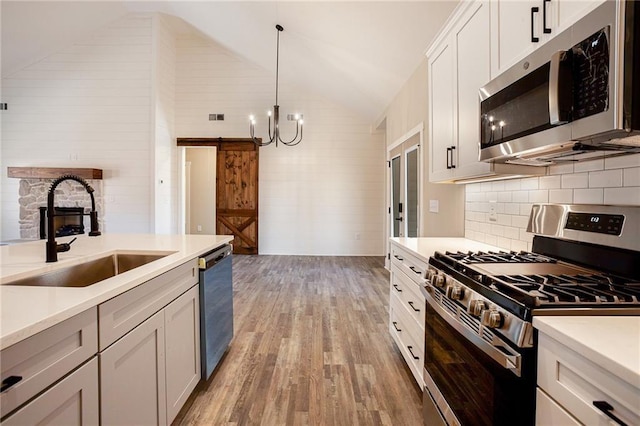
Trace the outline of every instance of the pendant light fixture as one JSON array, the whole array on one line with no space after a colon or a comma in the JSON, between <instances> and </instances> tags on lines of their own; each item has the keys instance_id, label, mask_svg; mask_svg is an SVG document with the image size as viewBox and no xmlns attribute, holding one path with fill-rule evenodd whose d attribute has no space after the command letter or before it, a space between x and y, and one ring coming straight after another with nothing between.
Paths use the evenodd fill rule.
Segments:
<instances>
[{"instance_id":1,"label":"pendant light fixture","mask_svg":"<svg viewBox=\"0 0 640 426\"><path fill-rule=\"evenodd\" d=\"M268 125L269 139L264 142L255 137L255 118L252 114L249 118L250 122L250 134L254 143L259 146L265 146L275 142L276 146L280 143L289 146L294 146L298 144L302 141L303 129L303 117L299 114L289 114L287 119L296 121L296 132L294 138L288 141L283 140L280 135L279 121L278 88L279 58L279 37L284 28L280 25L276 25L277 35L276 64L276 70L275 103L273 107L273 111L269 110L267 114L268 116ZM272 134L271 119L273 115L273 132Z\"/></svg>"}]
</instances>

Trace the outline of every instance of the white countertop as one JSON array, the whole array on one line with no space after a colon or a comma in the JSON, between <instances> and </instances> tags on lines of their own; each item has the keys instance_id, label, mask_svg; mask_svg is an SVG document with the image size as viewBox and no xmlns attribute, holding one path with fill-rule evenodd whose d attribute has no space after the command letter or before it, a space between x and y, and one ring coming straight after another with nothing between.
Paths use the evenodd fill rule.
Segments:
<instances>
[{"instance_id":1,"label":"white countertop","mask_svg":"<svg viewBox=\"0 0 640 426\"><path fill-rule=\"evenodd\" d=\"M79 236L68 252L58 253L58 263L45 263L45 240L0 246L0 322L0 349L3 349L85 310L97 305L185 262L231 241L234 237L219 235L106 234L97 237ZM157 251L171 253L160 259L89 286L80 288L13 286L5 283L96 259L117 252L137 252L150 252ZM69 242L72 237L56 238L58 243Z\"/></svg>"},{"instance_id":2,"label":"white countertop","mask_svg":"<svg viewBox=\"0 0 640 426\"><path fill-rule=\"evenodd\" d=\"M635 316L537 316L533 318L533 326L543 333L547 335L584 356L616 376L640 388L640 317Z\"/></svg>"},{"instance_id":3,"label":"white countertop","mask_svg":"<svg viewBox=\"0 0 640 426\"><path fill-rule=\"evenodd\" d=\"M408 249L412 251L425 262L428 262L429 257L436 251L442 252L447 251L505 251L503 249L465 238L424 237L415 238L401 237L391 237L390 241Z\"/></svg>"}]
</instances>

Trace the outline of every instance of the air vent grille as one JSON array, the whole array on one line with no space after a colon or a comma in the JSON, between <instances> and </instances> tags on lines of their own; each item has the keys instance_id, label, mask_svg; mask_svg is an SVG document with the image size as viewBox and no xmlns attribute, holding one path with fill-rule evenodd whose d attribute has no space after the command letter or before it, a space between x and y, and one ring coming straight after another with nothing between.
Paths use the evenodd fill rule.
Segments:
<instances>
[{"instance_id":1,"label":"air vent grille","mask_svg":"<svg viewBox=\"0 0 640 426\"><path fill-rule=\"evenodd\" d=\"M483 327L481 336L483 339L484 340L490 343L492 343L494 339L495 336L493 332L489 329L485 327Z\"/></svg>"},{"instance_id":2,"label":"air vent grille","mask_svg":"<svg viewBox=\"0 0 640 426\"><path fill-rule=\"evenodd\" d=\"M479 321L468 314L467 312L461 311L460 314L460 318L462 322L478 334L480 333L480 325Z\"/></svg>"},{"instance_id":3,"label":"air vent grille","mask_svg":"<svg viewBox=\"0 0 640 426\"><path fill-rule=\"evenodd\" d=\"M457 316L458 311L457 306L454 302L445 297L442 297L442 301L441 302L444 308L448 310L450 312L455 316Z\"/></svg>"}]
</instances>

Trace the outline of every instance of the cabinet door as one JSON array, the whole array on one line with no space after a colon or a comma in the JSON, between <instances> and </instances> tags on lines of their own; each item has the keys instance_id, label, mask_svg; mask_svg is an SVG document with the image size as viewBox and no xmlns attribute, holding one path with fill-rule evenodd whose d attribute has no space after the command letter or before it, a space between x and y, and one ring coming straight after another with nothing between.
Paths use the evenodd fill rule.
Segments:
<instances>
[{"instance_id":1,"label":"cabinet door","mask_svg":"<svg viewBox=\"0 0 640 426\"><path fill-rule=\"evenodd\" d=\"M458 137L457 159L455 173L456 177L468 177L488 173L491 165L479 161L480 121L480 110L479 89L490 80L490 44L489 7L488 2L478 1L466 15L456 33L457 83L458 115L457 119Z\"/></svg>"},{"instance_id":2,"label":"cabinet door","mask_svg":"<svg viewBox=\"0 0 640 426\"><path fill-rule=\"evenodd\" d=\"M491 45L493 49L492 56L492 79L511 66L518 60L538 47L547 36L543 31L543 0L521 0L517 1L509 0L496 0L491 2L492 13L491 20L491 26L492 38ZM534 36L539 38L538 42L532 42L532 24ZM538 12L532 14L532 7L538 7Z\"/></svg>"},{"instance_id":3,"label":"cabinet door","mask_svg":"<svg viewBox=\"0 0 640 426\"><path fill-rule=\"evenodd\" d=\"M41 425L52 424L69 426L76 425L99 425L98 368L98 362L95 357L88 362L39 396L2 421L4 426L23 425Z\"/></svg>"},{"instance_id":4,"label":"cabinet door","mask_svg":"<svg viewBox=\"0 0 640 426\"><path fill-rule=\"evenodd\" d=\"M551 9L553 16L551 24L555 26L554 33L564 30L595 8L607 0L553 0L554 7Z\"/></svg>"},{"instance_id":5,"label":"cabinet door","mask_svg":"<svg viewBox=\"0 0 640 426\"><path fill-rule=\"evenodd\" d=\"M119 424L138 425L166 425L165 356L164 320L164 309L145 321L100 354L101 425Z\"/></svg>"},{"instance_id":6,"label":"cabinet door","mask_svg":"<svg viewBox=\"0 0 640 426\"><path fill-rule=\"evenodd\" d=\"M200 335L199 312L199 286L195 286L165 308L166 375L167 411L167 423L170 424L176 416L197 384L200 378Z\"/></svg>"},{"instance_id":7,"label":"cabinet door","mask_svg":"<svg viewBox=\"0 0 640 426\"><path fill-rule=\"evenodd\" d=\"M452 179L453 171L450 167L452 151L451 147L456 145L454 124L455 112L455 72L454 61L455 55L454 48L451 43L451 38L447 38L430 57L428 65L429 71L429 121L430 127L429 132L430 136L429 145L430 149L429 164L430 181L439 181Z\"/></svg>"}]
</instances>

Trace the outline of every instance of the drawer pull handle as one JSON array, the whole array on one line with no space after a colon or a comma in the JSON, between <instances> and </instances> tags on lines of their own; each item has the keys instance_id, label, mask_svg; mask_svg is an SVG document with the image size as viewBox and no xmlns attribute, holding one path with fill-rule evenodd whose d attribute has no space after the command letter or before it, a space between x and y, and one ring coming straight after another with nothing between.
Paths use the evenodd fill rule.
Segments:
<instances>
[{"instance_id":1,"label":"drawer pull handle","mask_svg":"<svg viewBox=\"0 0 640 426\"><path fill-rule=\"evenodd\" d=\"M411 269L414 273L419 274L423 273L422 272L416 269L414 266L410 266L409 269Z\"/></svg>"},{"instance_id":2,"label":"drawer pull handle","mask_svg":"<svg viewBox=\"0 0 640 426\"><path fill-rule=\"evenodd\" d=\"M22 376L10 376L3 380L1 385L0 392L4 392L8 390L13 386L22 380Z\"/></svg>"},{"instance_id":3,"label":"drawer pull handle","mask_svg":"<svg viewBox=\"0 0 640 426\"><path fill-rule=\"evenodd\" d=\"M415 312L420 312L420 309L417 309L414 305L412 301L409 301L408 303L412 308Z\"/></svg>"},{"instance_id":4,"label":"drawer pull handle","mask_svg":"<svg viewBox=\"0 0 640 426\"><path fill-rule=\"evenodd\" d=\"M401 261L405 260L401 257L397 255L394 255L395 258Z\"/></svg>"},{"instance_id":5,"label":"drawer pull handle","mask_svg":"<svg viewBox=\"0 0 640 426\"><path fill-rule=\"evenodd\" d=\"M397 292L402 292L402 289L399 288L397 284L393 284L393 286Z\"/></svg>"},{"instance_id":6,"label":"drawer pull handle","mask_svg":"<svg viewBox=\"0 0 640 426\"><path fill-rule=\"evenodd\" d=\"M414 360L419 360L420 358L415 355L412 350L412 346L407 346L408 349L410 353Z\"/></svg>"},{"instance_id":7,"label":"drawer pull handle","mask_svg":"<svg viewBox=\"0 0 640 426\"><path fill-rule=\"evenodd\" d=\"M614 409L608 402L604 401L593 401L593 405L618 424L622 426L627 426L627 424L621 420L610 411L613 411Z\"/></svg>"},{"instance_id":8,"label":"drawer pull handle","mask_svg":"<svg viewBox=\"0 0 640 426\"><path fill-rule=\"evenodd\" d=\"M392 323L394 327L397 332L401 332L402 330L397 327L397 322L392 322Z\"/></svg>"}]
</instances>

